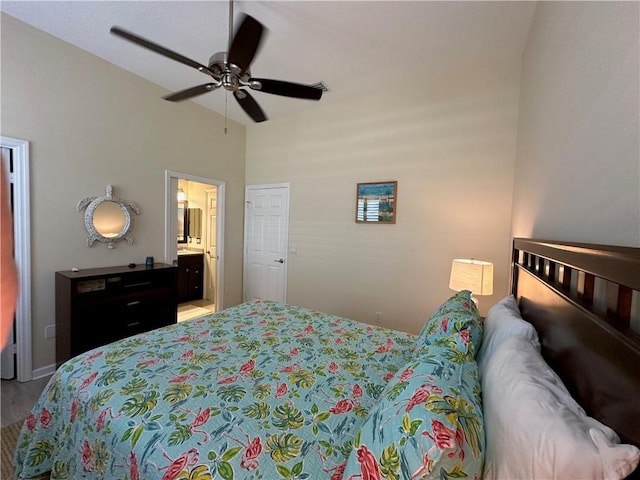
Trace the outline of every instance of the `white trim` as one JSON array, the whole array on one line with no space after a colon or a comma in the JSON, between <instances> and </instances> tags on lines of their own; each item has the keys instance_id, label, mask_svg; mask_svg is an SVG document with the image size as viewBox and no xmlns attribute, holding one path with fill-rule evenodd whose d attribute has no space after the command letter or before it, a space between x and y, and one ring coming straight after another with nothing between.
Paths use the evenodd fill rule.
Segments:
<instances>
[{"instance_id":1,"label":"white trim","mask_svg":"<svg viewBox=\"0 0 640 480\"><path fill-rule=\"evenodd\" d=\"M14 185L14 254L19 273L19 295L16 307L16 331L17 341L16 345L17 373L17 381L25 382L33 380L32 364L31 285L30 213L29 168L29 141L4 136L0 136L0 145L13 150L14 167L11 181Z\"/></svg>"},{"instance_id":2,"label":"white trim","mask_svg":"<svg viewBox=\"0 0 640 480\"><path fill-rule=\"evenodd\" d=\"M173 260L177 260L177 242L171 240L177 239L177 203L173 201L173 196L170 192L177 191L178 180L174 173L175 172L165 171L165 247L164 262L168 264L173 264Z\"/></svg>"},{"instance_id":3,"label":"white trim","mask_svg":"<svg viewBox=\"0 0 640 480\"><path fill-rule=\"evenodd\" d=\"M55 362L54 364L50 364L44 367L42 367L33 371L33 376L32 380L36 380L42 378L52 376L55 372L57 368Z\"/></svg>"},{"instance_id":4,"label":"white trim","mask_svg":"<svg viewBox=\"0 0 640 480\"><path fill-rule=\"evenodd\" d=\"M224 237L226 185L223 181L221 184L217 185L216 212L216 253L217 257L216 262L216 278L217 282L216 289L216 311L223 310L225 298L224 293Z\"/></svg>"},{"instance_id":5,"label":"white trim","mask_svg":"<svg viewBox=\"0 0 640 480\"><path fill-rule=\"evenodd\" d=\"M261 185L247 185L246 188L247 191L251 189L257 190L259 189L280 188L286 188L290 189L290 183L286 182L286 183L267 184Z\"/></svg>"},{"instance_id":6,"label":"white trim","mask_svg":"<svg viewBox=\"0 0 640 480\"><path fill-rule=\"evenodd\" d=\"M216 311L224 310L224 256L225 194L226 182L209 178L178 172L165 170L165 263L172 264L177 261L177 201L174 201L177 190L178 179L182 179L205 184L215 185L217 189L216 235L217 251L218 258L216 262L216 301L215 305Z\"/></svg>"}]
</instances>

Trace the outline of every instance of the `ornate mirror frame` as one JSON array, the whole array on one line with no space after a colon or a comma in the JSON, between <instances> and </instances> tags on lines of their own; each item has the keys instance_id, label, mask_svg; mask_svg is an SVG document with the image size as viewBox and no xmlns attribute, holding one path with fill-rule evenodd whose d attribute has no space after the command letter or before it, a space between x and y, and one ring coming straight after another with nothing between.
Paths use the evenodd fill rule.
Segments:
<instances>
[{"instance_id":1,"label":"ornate mirror frame","mask_svg":"<svg viewBox=\"0 0 640 480\"><path fill-rule=\"evenodd\" d=\"M95 241L106 243L108 249L114 249L114 243L125 239L129 245L133 244L133 237L131 233L133 226L133 219L131 213L140 214L140 208L133 202L127 201L113 195L113 189L112 185L107 185L105 195L93 197L86 197L77 203L77 211L87 208L84 215L85 226L90 236L86 239L87 247L91 247ZM106 237L96 229L94 222L94 215L97 208L105 202L113 202L118 204L124 215L124 225L121 230L117 235L110 237Z\"/></svg>"}]
</instances>

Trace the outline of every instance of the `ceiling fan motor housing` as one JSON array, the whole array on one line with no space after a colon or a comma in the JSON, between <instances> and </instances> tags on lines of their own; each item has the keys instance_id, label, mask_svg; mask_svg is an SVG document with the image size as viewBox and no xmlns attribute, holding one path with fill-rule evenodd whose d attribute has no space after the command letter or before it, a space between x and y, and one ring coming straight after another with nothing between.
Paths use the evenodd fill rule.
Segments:
<instances>
[{"instance_id":1,"label":"ceiling fan motor housing","mask_svg":"<svg viewBox=\"0 0 640 480\"><path fill-rule=\"evenodd\" d=\"M244 72L236 65L227 61L227 52L217 52L210 57L208 66L215 79L222 82L222 86L227 90L232 91L236 91L241 86L247 85L251 75L250 73L250 69Z\"/></svg>"}]
</instances>

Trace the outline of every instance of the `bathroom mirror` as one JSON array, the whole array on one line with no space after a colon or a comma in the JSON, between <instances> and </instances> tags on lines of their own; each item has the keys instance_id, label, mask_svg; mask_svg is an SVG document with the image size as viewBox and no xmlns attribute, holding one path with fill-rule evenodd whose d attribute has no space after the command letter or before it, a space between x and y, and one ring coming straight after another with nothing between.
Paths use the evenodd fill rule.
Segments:
<instances>
[{"instance_id":1,"label":"bathroom mirror","mask_svg":"<svg viewBox=\"0 0 640 480\"><path fill-rule=\"evenodd\" d=\"M125 240L130 244L134 243L131 232L133 225L132 213L140 214L139 208L135 203L121 199L113 195L113 189L112 185L107 185L105 195L93 197L86 197L77 204L77 212L86 208L84 219L86 228L89 234L86 242L88 247L92 246L95 241L106 243L109 249L113 249L116 241Z\"/></svg>"},{"instance_id":2,"label":"bathroom mirror","mask_svg":"<svg viewBox=\"0 0 640 480\"><path fill-rule=\"evenodd\" d=\"M188 229L188 210L186 201L179 201L177 209L178 214L177 223L177 243L187 243Z\"/></svg>"}]
</instances>

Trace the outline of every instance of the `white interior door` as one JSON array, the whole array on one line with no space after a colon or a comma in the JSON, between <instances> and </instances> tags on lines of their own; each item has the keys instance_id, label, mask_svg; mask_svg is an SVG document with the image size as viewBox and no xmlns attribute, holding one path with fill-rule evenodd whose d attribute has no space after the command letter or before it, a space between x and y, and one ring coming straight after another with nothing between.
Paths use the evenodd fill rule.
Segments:
<instances>
[{"instance_id":1,"label":"white interior door","mask_svg":"<svg viewBox=\"0 0 640 480\"><path fill-rule=\"evenodd\" d=\"M216 274L217 248L216 249L217 235L217 189L209 189L205 191L207 208L206 210L207 218L207 228L205 258L207 265L207 277L205 280L205 298L217 304L216 294L215 296Z\"/></svg>"},{"instance_id":2,"label":"white interior door","mask_svg":"<svg viewBox=\"0 0 640 480\"><path fill-rule=\"evenodd\" d=\"M246 189L244 273L244 300L259 299L286 302L287 265L288 233L289 201L289 184L249 186Z\"/></svg>"}]
</instances>

